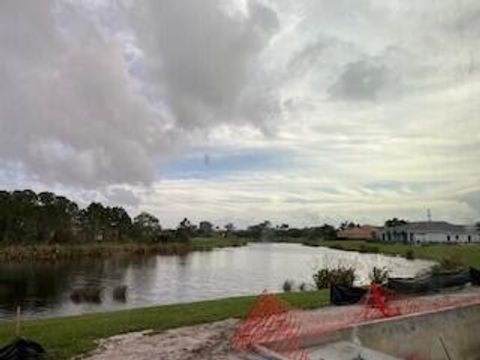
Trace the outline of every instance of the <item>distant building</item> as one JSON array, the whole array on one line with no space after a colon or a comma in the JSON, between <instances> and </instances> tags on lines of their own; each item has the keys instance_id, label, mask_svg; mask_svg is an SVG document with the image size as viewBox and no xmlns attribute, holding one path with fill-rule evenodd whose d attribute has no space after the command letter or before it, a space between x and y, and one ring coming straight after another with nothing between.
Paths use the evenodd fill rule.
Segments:
<instances>
[{"instance_id":1,"label":"distant building","mask_svg":"<svg viewBox=\"0 0 480 360\"><path fill-rule=\"evenodd\" d=\"M361 226L357 226L337 231L337 236L339 239L360 240L372 240L376 238L376 235L380 228L374 226L368 225L363 225Z\"/></svg>"},{"instance_id":2,"label":"distant building","mask_svg":"<svg viewBox=\"0 0 480 360\"><path fill-rule=\"evenodd\" d=\"M377 232L377 239L388 242L424 243L476 243L480 242L480 234L475 226L457 225L442 221L428 221L426 222L411 222L406 224L390 227L385 227Z\"/></svg>"}]
</instances>

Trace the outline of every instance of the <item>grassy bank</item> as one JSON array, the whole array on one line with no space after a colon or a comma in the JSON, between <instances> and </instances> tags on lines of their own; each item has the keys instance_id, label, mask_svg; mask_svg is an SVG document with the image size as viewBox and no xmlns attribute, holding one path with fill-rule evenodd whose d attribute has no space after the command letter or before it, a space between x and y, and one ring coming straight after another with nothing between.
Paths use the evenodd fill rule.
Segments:
<instances>
[{"instance_id":1,"label":"grassy bank","mask_svg":"<svg viewBox=\"0 0 480 360\"><path fill-rule=\"evenodd\" d=\"M46 348L52 359L68 359L73 356L93 350L96 346L95 340L123 333L150 329L161 331L173 328L223 320L229 318L242 318L255 300L255 297L236 297L232 298L184 304L170 305L87 315L26 321L22 323L22 336L36 340ZM316 308L328 304L328 291L314 291L310 292L286 293L278 296L297 308L306 309ZM0 345L12 340L14 332L14 322L0 321Z\"/></svg>"},{"instance_id":2,"label":"grassy bank","mask_svg":"<svg viewBox=\"0 0 480 360\"><path fill-rule=\"evenodd\" d=\"M452 244L448 245L438 244L410 245L396 243L392 244L380 242L376 242L341 240L335 241L325 241L320 243L320 246L349 251L356 251L368 253L379 253L389 255L399 255L405 257L413 255L413 258L418 258L439 261L447 257L456 257L461 259L467 266L480 267L480 245L476 244ZM411 255L407 255L409 251Z\"/></svg>"},{"instance_id":3,"label":"grassy bank","mask_svg":"<svg viewBox=\"0 0 480 360\"><path fill-rule=\"evenodd\" d=\"M199 238L193 238L191 241L191 246L193 251L208 251L217 248L234 247L238 247L247 245L248 241L244 239L229 238L213 237L203 237Z\"/></svg>"},{"instance_id":4,"label":"grassy bank","mask_svg":"<svg viewBox=\"0 0 480 360\"><path fill-rule=\"evenodd\" d=\"M218 237L207 237L203 238L194 238L188 242L173 242L149 244L129 242L119 243L102 243L82 244L60 245L38 245L6 246L0 247L0 261L23 261L38 260L49 261L62 260L83 257L106 257L130 255L177 255L185 254L192 251L208 251L217 248L242 246L247 244L247 240L231 239L226 239Z\"/></svg>"}]
</instances>

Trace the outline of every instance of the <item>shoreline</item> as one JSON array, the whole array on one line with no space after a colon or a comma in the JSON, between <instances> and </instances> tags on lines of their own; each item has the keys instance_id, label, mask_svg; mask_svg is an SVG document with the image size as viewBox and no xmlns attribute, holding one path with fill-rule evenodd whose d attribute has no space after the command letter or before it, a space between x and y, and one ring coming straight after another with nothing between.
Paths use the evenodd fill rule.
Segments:
<instances>
[{"instance_id":1,"label":"shoreline","mask_svg":"<svg viewBox=\"0 0 480 360\"><path fill-rule=\"evenodd\" d=\"M248 244L248 240L238 239L208 238L194 238L188 242L175 242L150 244L130 242L118 243L73 244L63 245L22 245L0 246L0 261L9 262L40 261L55 261L70 260L76 258L106 258L118 256L143 255L184 255L196 251L210 251L219 248L244 246Z\"/></svg>"},{"instance_id":2,"label":"shoreline","mask_svg":"<svg viewBox=\"0 0 480 360\"><path fill-rule=\"evenodd\" d=\"M480 267L480 244L427 244L415 245L395 243L386 243L361 240L331 240L319 242L316 246L323 247L343 251L350 251L369 254L378 254L388 256L399 256L408 260L413 260L418 259L439 262L450 259L455 258L461 262L465 266ZM304 244L304 246L312 246L310 245Z\"/></svg>"}]
</instances>

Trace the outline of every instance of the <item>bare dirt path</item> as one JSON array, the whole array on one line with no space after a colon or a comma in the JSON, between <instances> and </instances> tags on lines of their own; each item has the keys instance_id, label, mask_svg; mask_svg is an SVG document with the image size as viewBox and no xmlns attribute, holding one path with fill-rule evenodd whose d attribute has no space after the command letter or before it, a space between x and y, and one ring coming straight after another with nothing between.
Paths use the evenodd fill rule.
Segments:
<instances>
[{"instance_id":1,"label":"bare dirt path","mask_svg":"<svg viewBox=\"0 0 480 360\"><path fill-rule=\"evenodd\" d=\"M229 342L238 321L231 319L214 323L174 329L156 334L150 334L146 332L136 332L112 337L100 341L98 349L83 359L90 360L172 360L205 360L209 359L224 360L239 360L240 358L232 349Z\"/></svg>"}]
</instances>

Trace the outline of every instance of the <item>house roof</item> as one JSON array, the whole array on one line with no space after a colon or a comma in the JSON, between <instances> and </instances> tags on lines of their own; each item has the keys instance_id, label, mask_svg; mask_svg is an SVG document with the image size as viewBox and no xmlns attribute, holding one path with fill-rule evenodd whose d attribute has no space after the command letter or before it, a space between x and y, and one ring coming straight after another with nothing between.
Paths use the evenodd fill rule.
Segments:
<instances>
[{"instance_id":1,"label":"house roof","mask_svg":"<svg viewBox=\"0 0 480 360\"><path fill-rule=\"evenodd\" d=\"M348 228L344 230L339 230L336 235L340 238L359 238L357 239L366 238L370 238L372 237L372 233L376 232L379 230L377 227L369 225L361 225L363 226L358 226L350 228Z\"/></svg>"}]
</instances>

